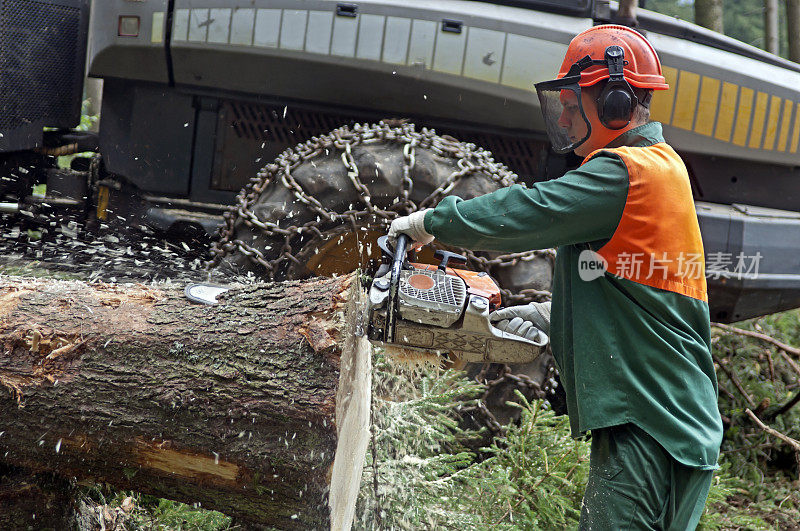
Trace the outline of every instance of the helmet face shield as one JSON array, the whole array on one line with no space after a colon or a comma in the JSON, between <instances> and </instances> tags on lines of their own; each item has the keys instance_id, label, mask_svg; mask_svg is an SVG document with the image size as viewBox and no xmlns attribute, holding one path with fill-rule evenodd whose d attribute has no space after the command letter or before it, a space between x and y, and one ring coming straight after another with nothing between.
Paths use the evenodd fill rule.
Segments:
<instances>
[{"instance_id":1,"label":"helmet face shield","mask_svg":"<svg viewBox=\"0 0 800 531\"><path fill-rule=\"evenodd\" d=\"M591 134L591 126L582 105L581 94L581 89L578 83L579 78L569 76L564 78L540 83L535 85L545 123L546 129L554 151L558 153L566 153L573 150L585 142Z\"/></svg>"}]
</instances>

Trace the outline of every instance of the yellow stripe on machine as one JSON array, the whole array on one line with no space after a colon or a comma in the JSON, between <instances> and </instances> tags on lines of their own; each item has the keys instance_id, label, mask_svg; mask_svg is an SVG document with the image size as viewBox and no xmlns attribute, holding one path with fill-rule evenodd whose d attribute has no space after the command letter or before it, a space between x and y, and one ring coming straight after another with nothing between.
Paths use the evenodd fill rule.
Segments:
<instances>
[{"instance_id":1,"label":"yellow stripe on machine","mask_svg":"<svg viewBox=\"0 0 800 531\"><path fill-rule=\"evenodd\" d=\"M800 103L798 103L797 108L795 114L794 127L790 144L790 152L793 154L797 152L798 146L798 140L800 140Z\"/></svg>"},{"instance_id":2,"label":"yellow stripe on machine","mask_svg":"<svg viewBox=\"0 0 800 531\"><path fill-rule=\"evenodd\" d=\"M748 147L756 149L760 147L764 130L767 107L767 103L769 98L769 94L762 92L758 92L756 96L756 101L753 116L752 125Z\"/></svg>"},{"instance_id":3,"label":"yellow stripe on machine","mask_svg":"<svg viewBox=\"0 0 800 531\"><path fill-rule=\"evenodd\" d=\"M662 72L672 90L655 92L651 105L651 119L667 124L737 145L757 149L797 152L800 146L800 104L793 101L715 78L664 66Z\"/></svg>"},{"instance_id":4,"label":"yellow stripe on machine","mask_svg":"<svg viewBox=\"0 0 800 531\"><path fill-rule=\"evenodd\" d=\"M707 136L712 136L719 100L720 80L713 78L703 76L701 85L699 102L694 130L698 133Z\"/></svg>"},{"instance_id":5,"label":"yellow stripe on machine","mask_svg":"<svg viewBox=\"0 0 800 531\"><path fill-rule=\"evenodd\" d=\"M745 87L741 87L735 127L732 143L741 146L745 145L750 124L750 118L752 111L752 102L754 94L753 90Z\"/></svg>"},{"instance_id":6,"label":"yellow stripe on machine","mask_svg":"<svg viewBox=\"0 0 800 531\"><path fill-rule=\"evenodd\" d=\"M784 100L784 105L783 116L781 120L781 129L777 149L780 151L785 152L787 147L788 134L791 121L793 106L793 102L789 100Z\"/></svg>"},{"instance_id":7,"label":"yellow stripe on machine","mask_svg":"<svg viewBox=\"0 0 800 531\"><path fill-rule=\"evenodd\" d=\"M685 71L681 71L679 76L678 85L676 93L676 102L672 120L672 125L683 129L692 130L695 118L699 85L700 81L700 75L692 72Z\"/></svg>"},{"instance_id":8,"label":"yellow stripe on machine","mask_svg":"<svg viewBox=\"0 0 800 531\"><path fill-rule=\"evenodd\" d=\"M728 82L722 82L722 91L717 118L716 129L714 136L717 139L726 142L730 142L734 119L736 110L737 96L739 87L735 84Z\"/></svg>"},{"instance_id":9,"label":"yellow stripe on machine","mask_svg":"<svg viewBox=\"0 0 800 531\"><path fill-rule=\"evenodd\" d=\"M665 78L668 85L670 86L670 90L662 91L655 91L651 103L651 119L661 122L669 125L672 114L678 76L678 70L675 68L663 66L662 73Z\"/></svg>"},{"instance_id":10,"label":"yellow stripe on machine","mask_svg":"<svg viewBox=\"0 0 800 531\"><path fill-rule=\"evenodd\" d=\"M776 96L771 96L769 112L767 120L765 137L764 138L763 149L768 150L774 150L777 133L778 124L782 99Z\"/></svg>"}]
</instances>

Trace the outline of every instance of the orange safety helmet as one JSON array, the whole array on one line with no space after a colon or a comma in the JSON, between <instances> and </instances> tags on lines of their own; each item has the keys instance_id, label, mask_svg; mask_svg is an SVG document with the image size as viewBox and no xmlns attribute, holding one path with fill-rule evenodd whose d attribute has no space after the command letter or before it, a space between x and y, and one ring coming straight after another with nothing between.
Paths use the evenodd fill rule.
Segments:
<instances>
[{"instance_id":1,"label":"orange safety helmet","mask_svg":"<svg viewBox=\"0 0 800 531\"><path fill-rule=\"evenodd\" d=\"M624 78L634 87L653 90L667 90L669 87L662 73L660 61L654 49L644 36L629 27L617 25L599 25L586 30L574 37L570 43L559 71L558 78L564 77L573 65L588 55L594 60L603 60L606 49L610 46L616 45L622 47L625 59ZM595 65L581 71L580 87L587 87L609 78L609 69L602 65Z\"/></svg>"},{"instance_id":2,"label":"orange safety helmet","mask_svg":"<svg viewBox=\"0 0 800 531\"><path fill-rule=\"evenodd\" d=\"M639 33L629 27L614 25L601 25L586 30L572 39L556 79L535 84L548 135L554 150L560 153L572 151L585 143L591 137L604 146L628 127L637 105L649 106L651 91L668 89L657 54L648 41ZM605 85L599 96L595 96L597 114L588 116L583 106L582 89L604 81ZM633 87L647 91L644 95L637 94ZM597 129L592 137L592 122Z\"/></svg>"}]
</instances>

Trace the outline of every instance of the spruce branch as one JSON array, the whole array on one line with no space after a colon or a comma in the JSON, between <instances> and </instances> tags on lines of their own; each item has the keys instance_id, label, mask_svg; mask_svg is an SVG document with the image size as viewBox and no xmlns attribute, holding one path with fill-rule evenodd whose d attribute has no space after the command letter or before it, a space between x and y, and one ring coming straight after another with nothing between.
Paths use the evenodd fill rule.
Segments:
<instances>
[{"instance_id":1,"label":"spruce branch","mask_svg":"<svg viewBox=\"0 0 800 531\"><path fill-rule=\"evenodd\" d=\"M746 330L728 325L717 323L711 323L712 326L731 333L756 338L769 343L777 347L781 350L796 357L800 358L800 349L786 344L766 334L758 332Z\"/></svg>"},{"instance_id":2,"label":"spruce branch","mask_svg":"<svg viewBox=\"0 0 800 531\"><path fill-rule=\"evenodd\" d=\"M745 398L747 402L751 408L756 408L757 406L754 400L744 388L740 381L732 371L728 369L718 357L714 355L713 360L725 373L737 389Z\"/></svg>"},{"instance_id":3,"label":"spruce branch","mask_svg":"<svg viewBox=\"0 0 800 531\"><path fill-rule=\"evenodd\" d=\"M800 452L800 442L768 426L761 421L749 408L744 411L757 426L767 433L783 441L792 447L796 452Z\"/></svg>"},{"instance_id":4,"label":"spruce branch","mask_svg":"<svg viewBox=\"0 0 800 531\"><path fill-rule=\"evenodd\" d=\"M796 362L784 352L781 352L781 354L784 359L792 368L800 377L800 365Z\"/></svg>"}]
</instances>

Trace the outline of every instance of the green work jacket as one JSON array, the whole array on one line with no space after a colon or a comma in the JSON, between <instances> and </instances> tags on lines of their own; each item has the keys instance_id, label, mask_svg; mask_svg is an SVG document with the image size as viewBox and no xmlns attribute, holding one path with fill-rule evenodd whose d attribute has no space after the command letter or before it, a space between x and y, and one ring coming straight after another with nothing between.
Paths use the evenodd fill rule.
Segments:
<instances>
[{"instance_id":1,"label":"green work jacket","mask_svg":"<svg viewBox=\"0 0 800 531\"><path fill-rule=\"evenodd\" d=\"M575 438L590 430L633 422L657 440L680 464L703 469L715 469L723 431L717 404L717 382L710 351L710 328L708 304L703 300L642 284L606 272L590 282L579 278L579 255L587 248L598 249L611 240L620 223L629 192L629 170L617 154L600 151L578 168L559 178L525 187L517 184L468 201L450 195L425 215L425 229L444 243L471 249L513 252L557 247L553 286L551 345L565 392L572 431ZM626 132L613 145L642 147L664 142L660 123L652 122Z\"/></svg>"}]
</instances>

